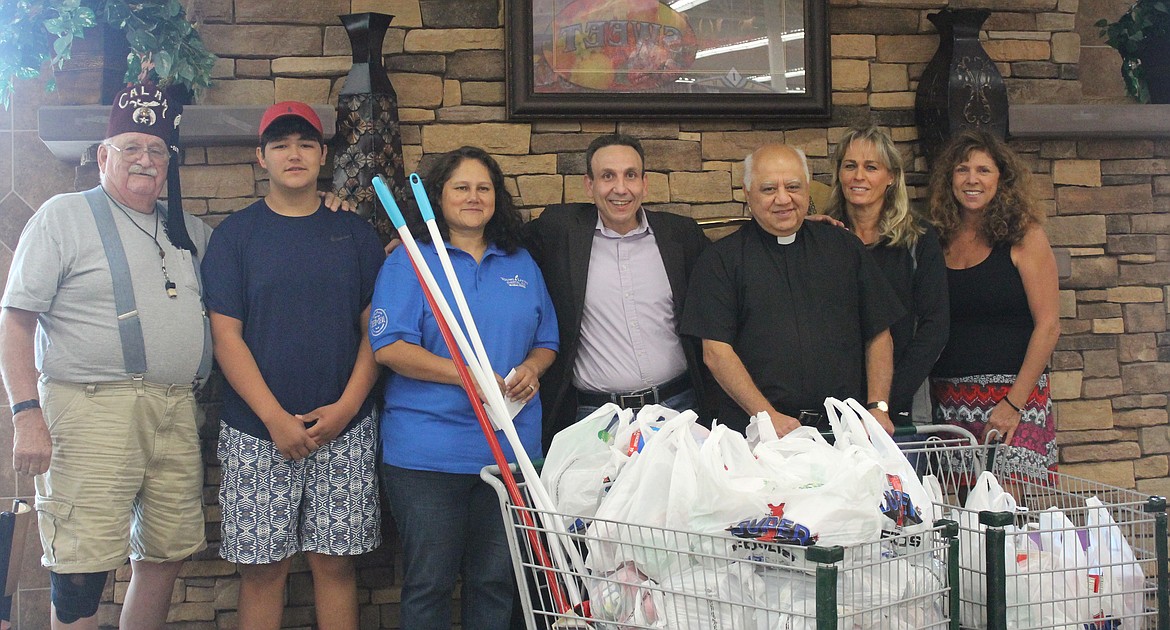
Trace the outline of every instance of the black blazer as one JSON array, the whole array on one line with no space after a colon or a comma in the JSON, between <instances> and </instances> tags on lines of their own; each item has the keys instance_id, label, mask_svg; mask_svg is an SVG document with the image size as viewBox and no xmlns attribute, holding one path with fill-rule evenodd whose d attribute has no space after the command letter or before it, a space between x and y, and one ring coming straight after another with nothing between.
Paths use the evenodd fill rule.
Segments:
<instances>
[{"instance_id":1,"label":"black blazer","mask_svg":"<svg viewBox=\"0 0 1170 630\"><path fill-rule=\"evenodd\" d=\"M572 385L572 373L578 351L592 241L599 214L593 204L578 203L549 205L540 216L526 224L525 243L541 269L557 314L560 334L560 349L555 361L541 380L544 443L546 450L556 432L574 422L576 410L576 392ZM700 254L710 241L693 219L676 214L644 210L664 264L673 297L676 322L680 323L691 271ZM705 418L703 388L706 377L699 340L683 337L683 344L690 376L700 400L700 416Z\"/></svg>"}]
</instances>

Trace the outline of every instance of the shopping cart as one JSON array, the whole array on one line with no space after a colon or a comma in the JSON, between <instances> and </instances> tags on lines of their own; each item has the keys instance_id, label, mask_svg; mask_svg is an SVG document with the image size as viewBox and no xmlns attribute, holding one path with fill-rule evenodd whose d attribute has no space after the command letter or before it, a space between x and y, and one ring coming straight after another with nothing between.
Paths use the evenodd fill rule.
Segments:
<instances>
[{"instance_id":1,"label":"shopping cart","mask_svg":"<svg viewBox=\"0 0 1170 630\"><path fill-rule=\"evenodd\" d=\"M528 628L622 629L669 628L676 630L719 629L788 630L874 629L881 630L958 629L958 598L952 587L958 580L957 524L943 520L923 532L852 547L804 547L720 534L703 534L546 512L513 504L494 465L484 468L480 476L498 492L508 537ZM606 556L630 559L598 570L546 567L534 562L533 537L546 546L555 535L588 553L606 548ZM551 592L572 582L589 600L567 610L559 608ZM547 527L553 518L570 525L567 536ZM526 502L528 497L527 481L514 471ZM658 580L645 575L651 565Z\"/></svg>"},{"instance_id":2,"label":"shopping cart","mask_svg":"<svg viewBox=\"0 0 1170 630\"><path fill-rule=\"evenodd\" d=\"M919 436L924 439L900 445L922 473L938 478L945 516L958 523L961 548L960 575L961 624L965 627L1023 630L1058 627L1080 630L1170 629L1170 574L1167 570L1167 528L1166 499L1127 489L1007 462L1005 458L997 458L997 444L977 445L969 432L955 427L931 427ZM1018 500L1019 513L965 510L966 494L981 472L987 470ZM1077 551L1074 545L1054 545L1054 541L1078 541L1083 549L1091 539L1116 543L1095 557ZM1046 544L1072 550L1057 557L1041 548ZM1102 502L1097 508L1085 505L1090 496ZM1049 509L1058 508L1068 520L1058 519ZM1102 525L1105 513L1116 526ZM1132 555L1116 542L1123 538Z\"/></svg>"}]
</instances>

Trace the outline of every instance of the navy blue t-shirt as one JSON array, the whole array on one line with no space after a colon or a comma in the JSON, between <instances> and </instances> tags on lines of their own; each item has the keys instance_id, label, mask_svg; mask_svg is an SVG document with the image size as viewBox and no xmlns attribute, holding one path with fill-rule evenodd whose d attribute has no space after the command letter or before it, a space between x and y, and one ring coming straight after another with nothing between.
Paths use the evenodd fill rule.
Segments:
<instances>
[{"instance_id":1,"label":"navy blue t-shirt","mask_svg":"<svg viewBox=\"0 0 1170 630\"><path fill-rule=\"evenodd\" d=\"M243 321L243 336L269 389L287 412L298 415L338 401L351 375L362 336L360 314L370 301L385 252L372 225L351 212L331 212L323 206L307 217L288 217L274 213L262 199L227 218L214 230L202 263L205 302L208 310ZM222 419L231 427L260 438L271 439L265 425L230 385L225 393ZM356 418L365 417L366 407Z\"/></svg>"}]
</instances>

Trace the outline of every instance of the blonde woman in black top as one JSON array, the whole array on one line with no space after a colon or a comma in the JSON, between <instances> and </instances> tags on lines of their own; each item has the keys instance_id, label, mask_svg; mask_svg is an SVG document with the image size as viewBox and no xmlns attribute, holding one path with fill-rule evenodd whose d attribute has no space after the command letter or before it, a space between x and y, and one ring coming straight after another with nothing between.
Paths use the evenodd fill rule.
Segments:
<instances>
[{"instance_id":1,"label":"blonde woman in black top","mask_svg":"<svg viewBox=\"0 0 1170 630\"><path fill-rule=\"evenodd\" d=\"M926 380L947 339L949 323L945 267L937 234L933 228L916 219L910 208L904 176L902 158L889 135L875 126L853 127L842 136L833 155L834 182L824 214L840 221L865 243L908 313L891 326L894 348L894 374L888 403L890 419L897 425L909 425L914 417L929 423L931 410Z\"/></svg>"}]
</instances>

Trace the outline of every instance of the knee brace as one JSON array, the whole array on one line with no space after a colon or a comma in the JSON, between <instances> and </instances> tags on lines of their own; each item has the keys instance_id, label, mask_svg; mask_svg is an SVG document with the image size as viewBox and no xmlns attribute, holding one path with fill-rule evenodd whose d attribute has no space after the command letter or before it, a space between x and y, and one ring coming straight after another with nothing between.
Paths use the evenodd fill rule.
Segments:
<instances>
[{"instance_id":1,"label":"knee brace","mask_svg":"<svg viewBox=\"0 0 1170 630\"><path fill-rule=\"evenodd\" d=\"M107 572L66 574L50 572L51 590L51 600L55 608L57 617L60 622L68 624L96 614L108 574Z\"/></svg>"}]
</instances>

